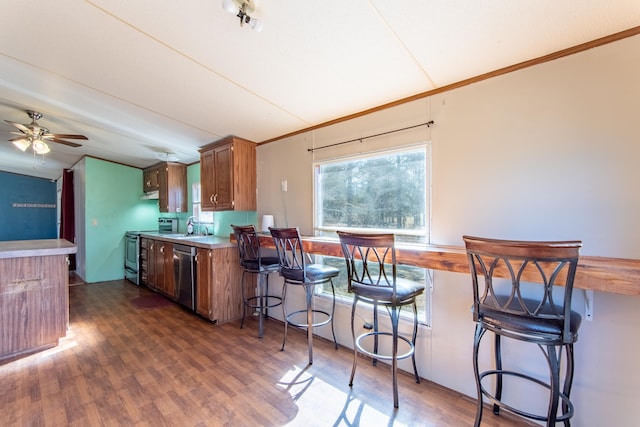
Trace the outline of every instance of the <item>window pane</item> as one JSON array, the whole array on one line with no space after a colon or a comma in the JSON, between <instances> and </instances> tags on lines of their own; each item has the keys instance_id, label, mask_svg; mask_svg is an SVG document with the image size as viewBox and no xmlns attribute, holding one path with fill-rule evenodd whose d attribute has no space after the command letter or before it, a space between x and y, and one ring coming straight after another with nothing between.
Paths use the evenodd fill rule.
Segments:
<instances>
[{"instance_id":1,"label":"window pane","mask_svg":"<svg viewBox=\"0 0 640 427\"><path fill-rule=\"evenodd\" d=\"M418 149L391 152L330 162L318 163L315 167L316 201L316 235L335 237L335 229L345 229L371 231L390 231L397 235L398 242L428 243L427 170L426 148L422 147Z\"/></svg>"}]
</instances>

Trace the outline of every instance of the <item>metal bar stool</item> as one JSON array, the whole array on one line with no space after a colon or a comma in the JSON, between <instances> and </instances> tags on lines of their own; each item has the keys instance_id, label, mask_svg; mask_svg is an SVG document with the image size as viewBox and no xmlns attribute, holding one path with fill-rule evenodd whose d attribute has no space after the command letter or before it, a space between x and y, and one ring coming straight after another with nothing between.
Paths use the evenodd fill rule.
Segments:
<instances>
[{"instance_id":1,"label":"metal bar stool","mask_svg":"<svg viewBox=\"0 0 640 427\"><path fill-rule=\"evenodd\" d=\"M580 241L537 242L500 240L463 236L467 251L473 286L473 318L476 323L473 350L473 364L478 399L475 427L481 424L484 397L493 405L493 413L498 415L501 408L527 418L546 422L546 426L555 426L557 421L569 426L574 410L570 395L574 371L574 356L573 345L577 340L582 316L571 310L572 289L579 257ZM527 372L502 368L501 337L538 345L549 368L549 383L545 382ZM503 379L513 377L523 379L548 390L549 400L546 414L534 414L514 407L502 401ZM478 357L481 340L487 331L494 332L495 368L480 372ZM482 384L485 378L495 378L495 391L491 392ZM566 364L563 380L561 365L564 350Z\"/></svg>"},{"instance_id":2,"label":"metal bar stool","mask_svg":"<svg viewBox=\"0 0 640 427\"><path fill-rule=\"evenodd\" d=\"M268 317L268 309L282 304L282 297L269 294L269 274L279 271L279 261L277 257L266 257L262 256L260 248L259 238L253 225L241 226L230 225L233 229L239 252L240 265L243 271L241 280L243 307L243 314L241 324L243 329L247 308L253 309L258 311L259 324L259 338L263 338L263 319ZM245 274L248 273L258 275L258 284L256 296L247 297L246 292Z\"/></svg>"},{"instance_id":3,"label":"metal bar stool","mask_svg":"<svg viewBox=\"0 0 640 427\"><path fill-rule=\"evenodd\" d=\"M394 407L398 407L397 360L411 357L413 365L416 383L420 382L415 359L415 347L418 323L416 297L424 292L426 285L396 276L395 238L393 234L362 234L337 231L347 266L348 278L348 290L354 294L351 317L351 324L354 347L353 365L349 385L352 386L357 364L358 351L373 358L374 366L378 359L391 360L393 389ZM358 302L373 304L374 325L372 330L356 337L354 319ZM413 310L413 332L410 338L399 334L398 328L400 313L403 306L411 306ZM380 331L378 327L378 307L386 307L391 319L392 331ZM390 336L392 340L392 354L381 354L378 348L378 340L380 336ZM398 340L404 341L410 347L405 353L398 355ZM373 350L366 350L361 342L371 337L373 338Z\"/></svg>"},{"instance_id":4,"label":"metal bar stool","mask_svg":"<svg viewBox=\"0 0 640 427\"><path fill-rule=\"evenodd\" d=\"M280 268L280 274L284 280L282 296L283 302L284 333L281 351L284 350L287 336L287 328L289 324L307 329L309 364L313 364L313 329L330 323L336 350L338 346L334 327L335 297L335 289L332 279L339 275L339 270L329 266L307 262L307 255L304 251L298 228L270 228L269 229L274 240L278 256ZM289 285L304 286L306 301L306 307L287 314L285 301L287 289ZM317 285L321 285L329 283L331 287L332 293L332 306L330 312L314 308L313 301L314 290ZM296 320L301 314L305 314L305 319Z\"/></svg>"}]
</instances>

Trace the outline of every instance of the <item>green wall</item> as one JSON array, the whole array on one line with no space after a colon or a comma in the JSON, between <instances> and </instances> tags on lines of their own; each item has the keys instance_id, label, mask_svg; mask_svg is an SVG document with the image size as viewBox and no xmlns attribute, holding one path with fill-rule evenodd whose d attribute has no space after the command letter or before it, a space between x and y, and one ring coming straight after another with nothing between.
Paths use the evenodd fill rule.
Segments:
<instances>
[{"instance_id":1,"label":"green wall","mask_svg":"<svg viewBox=\"0 0 640 427\"><path fill-rule=\"evenodd\" d=\"M129 230L156 230L159 213L157 200L139 200L142 193L142 171L139 169L87 157L86 162L85 238L86 244L86 281L90 283L124 278L124 233Z\"/></svg>"},{"instance_id":2,"label":"green wall","mask_svg":"<svg viewBox=\"0 0 640 427\"><path fill-rule=\"evenodd\" d=\"M188 166L187 171L188 213L159 213L157 200L139 200L142 193L142 170L92 158L86 158L85 240L86 244L86 281L90 283L124 278L124 233L129 230L144 231L157 231L157 220L158 216L179 218L179 232L186 232L186 219L191 215L192 197L192 183L200 181L200 168L198 163ZM230 224L253 224L257 226L257 211L252 211L214 212L214 225L213 234L227 238L232 231Z\"/></svg>"}]
</instances>

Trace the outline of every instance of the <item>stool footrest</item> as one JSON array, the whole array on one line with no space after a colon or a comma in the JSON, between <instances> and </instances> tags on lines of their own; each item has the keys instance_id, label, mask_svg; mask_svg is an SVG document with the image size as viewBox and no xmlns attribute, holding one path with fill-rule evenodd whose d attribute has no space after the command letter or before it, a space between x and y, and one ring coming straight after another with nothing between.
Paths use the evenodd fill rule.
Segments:
<instances>
[{"instance_id":1,"label":"stool footrest","mask_svg":"<svg viewBox=\"0 0 640 427\"><path fill-rule=\"evenodd\" d=\"M380 331L376 332L369 332L362 334L357 337L355 342L356 346L360 352L368 356L376 359L385 360L392 360L394 356L377 353L367 350L361 345L361 341L366 338L374 336L386 336L393 337L393 334L391 332ZM398 335L398 339L403 341L409 345L409 350L403 354L399 354L396 356L396 360L404 359L410 357L414 354L415 350L414 345L410 339L401 335Z\"/></svg>"},{"instance_id":2,"label":"stool footrest","mask_svg":"<svg viewBox=\"0 0 640 427\"><path fill-rule=\"evenodd\" d=\"M261 297L255 296L257 297L250 297L246 299L245 304L247 307L254 308L270 308L280 306L282 303L282 298L278 296L267 296ZM263 306L260 301L263 297L267 303Z\"/></svg>"},{"instance_id":3,"label":"stool footrest","mask_svg":"<svg viewBox=\"0 0 640 427\"><path fill-rule=\"evenodd\" d=\"M305 327L303 328L310 327L306 321L307 310L305 309L303 310L299 310L289 313L286 317L286 321L290 324L297 327ZM332 320L331 314L325 311L313 309L312 312L314 314L319 314L327 318L321 321L315 322L310 326L317 327L322 326L328 324ZM297 322L293 320L293 316L305 314L305 322Z\"/></svg>"},{"instance_id":4,"label":"stool footrest","mask_svg":"<svg viewBox=\"0 0 640 427\"><path fill-rule=\"evenodd\" d=\"M492 404L523 417L540 421L547 421L548 419L547 415L540 415L529 413L513 407L495 398L493 394L487 390L482 385L482 379L488 376L495 375L513 376L533 382L547 389L550 389L550 385L532 376L518 372L506 370L488 370L480 373L479 375L481 392L490 402ZM565 414L559 415L556 419L557 422L561 422L569 419L573 416L574 408L572 403L566 395L560 391L559 396L569 409Z\"/></svg>"}]
</instances>

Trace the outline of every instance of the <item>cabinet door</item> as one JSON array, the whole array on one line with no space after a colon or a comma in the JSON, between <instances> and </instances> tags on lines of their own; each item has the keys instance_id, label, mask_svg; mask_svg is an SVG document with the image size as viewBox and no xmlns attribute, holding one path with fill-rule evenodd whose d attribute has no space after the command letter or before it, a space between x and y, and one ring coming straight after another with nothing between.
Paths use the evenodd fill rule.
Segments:
<instances>
[{"instance_id":1,"label":"cabinet door","mask_svg":"<svg viewBox=\"0 0 640 427\"><path fill-rule=\"evenodd\" d=\"M157 170L157 178L159 191L158 196L158 203L159 211L164 213L171 212L169 203L168 192L168 170L167 166L163 166Z\"/></svg>"},{"instance_id":2,"label":"cabinet door","mask_svg":"<svg viewBox=\"0 0 640 427\"><path fill-rule=\"evenodd\" d=\"M156 166L143 170L143 192L158 191L159 189L159 177L158 175L159 171L159 167Z\"/></svg>"},{"instance_id":3,"label":"cabinet door","mask_svg":"<svg viewBox=\"0 0 640 427\"><path fill-rule=\"evenodd\" d=\"M217 314L217 321L221 324L230 321L239 320L242 316L242 309L243 305L241 283L242 272L239 262L239 257L237 248L221 248L212 250L212 258L211 262L213 270L211 288L212 311ZM248 296L254 295L250 289Z\"/></svg>"},{"instance_id":4,"label":"cabinet door","mask_svg":"<svg viewBox=\"0 0 640 427\"><path fill-rule=\"evenodd\" d=\"M217 320L212 310L211 299L212 256L212 250L197 248L196 259L196 276L197 280L196 291L196 312L205 317L213 321Z\"/></svg>"},{"instance_id":5,"label":"cabinet door","mask_svg":"<svg viewBox=\"0 0 640 427\"><path fill-rule=\"evenodd\" d=\"M234 195L233 156L233 145L229 144L215 149L215 164L214 168L216 196L214 198L215 210L234 210Z\"/></svg>"},{"instance_id":6,"label":"cabinet door","mask_svg":"<svg viewBox=\"0 0 640 427\"><path fill-rule=\"evenodd\" d=\"M215 176L214 174L215 166L214 162L215 156L214 150L213 149L201 153L200 161L201 175L201 209L207 211L211 211L215 210L214 197L216 193L215 184Z\"/></svg>"},{"instance_id":7,"label":"cabinet door","mask_svg":"<svg viewBox=\"0 0 640 427\"><path fill-rule=\"evenodd\" d=\"M175 300L177 298L176 291L174 273L173 243L163 242L162 251L162 261L163 267L161 271L163 272L162 283L162 290L164 294Z\"/></svg>"},{"instance_id":8,"label":"cabinet door","mask_svg":"<svg viewBox=\"0 0 640 427\"><path fill-rule=\"evenodd\" d=\"M158 289L157 280L157 275L156 252L159 246L158 243L160 242L153 240L148 240L147 247L147 278L146 285L151 289L156 290Z\"/></svg>"}]
</instances>

